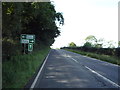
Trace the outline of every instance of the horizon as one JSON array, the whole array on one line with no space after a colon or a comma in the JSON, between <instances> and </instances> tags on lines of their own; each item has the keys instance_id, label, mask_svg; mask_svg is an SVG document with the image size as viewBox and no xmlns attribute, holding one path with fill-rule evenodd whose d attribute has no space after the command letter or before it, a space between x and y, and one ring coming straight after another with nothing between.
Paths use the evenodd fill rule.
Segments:
<instances>
[{"instance_id":1,"label":"horizon","mask_svg":"<svg viewBox=\"0 0 120 90\"><path fill-rule=\"evenodd\" d=\"M65 24L59 28L62 28L60 29L61 33L59 37L56 38L54 44L50 47L54 48L58 48L66 46L71 42L73 42L78 46L80 46L84 44L85 42L85 38L90 35L92 35L96 37L97 39L104 38L104 39L106 42L111 41L115 42L115 47L119 46L118 45L117 42L118 44L118 1L120 0L90 0L92 1L86 0L82 1L76 0L76 2L68 2L63 0L59 1L55 0L52 0L52 2L54 5L57 12L61 12L62 13L65 20ZM67 7L66 5L67 3ZM114 37L113 35L114 33Z\"/></svg>"}]
</instances>

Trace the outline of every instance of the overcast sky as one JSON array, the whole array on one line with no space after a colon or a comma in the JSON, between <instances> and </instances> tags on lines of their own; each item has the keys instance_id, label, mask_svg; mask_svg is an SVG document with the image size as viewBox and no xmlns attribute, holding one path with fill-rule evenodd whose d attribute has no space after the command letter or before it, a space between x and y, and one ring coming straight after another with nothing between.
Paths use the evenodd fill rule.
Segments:
<instances>
[{"instance_id":1,"label":"overcast sky","mask_svg":"<svg viewBox=\"0 0 120 90\"><path fill-rule=\"evenodd\" d=\"M99 38L104 38L105 41L109 41L111 40L115 42L119 41L118 40L118 1L120 0L51 0L55 6L56 11L58 12L62 12L65 20L65 22L64 26L60 27L61 32L61 36L58 37L54 40L56 40L52 47L57 48L61 47L66 46L71 42L74 42L79 46L83 45L84 41L85 43L85 38L90 35L94 35L96 38L101 39Z\"/></svg>"}]
</instances>

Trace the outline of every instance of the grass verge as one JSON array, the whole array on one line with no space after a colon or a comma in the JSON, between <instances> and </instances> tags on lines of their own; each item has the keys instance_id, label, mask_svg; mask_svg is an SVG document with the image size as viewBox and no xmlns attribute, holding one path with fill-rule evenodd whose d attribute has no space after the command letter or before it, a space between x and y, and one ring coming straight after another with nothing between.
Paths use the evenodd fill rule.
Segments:
<instances>
[{"instance_id":1,"label":"grass verge","mask_svg":"<svg viewBox=\"0 0 120 90\"><path fill-rule=\"evenodd\" d=\"M69 51L83 55L87 56L98 59L104 61L109 62L115 64L120 65L120 58L119 58L115 56L103 55L94 53L81 51L69 49L63 49Z\"/></svg>"},{"instance_id":2,"label":"grass verge","mask_svg":"<svg viewBox=\"0 0 120 90\"><path fill-rule=\"evenodd\" d=\"M50 49L51 48L45 48L39 51L35 52L34 52L31 54L21 55L12 57L10 61L4 62L3 61L2 68L3 68L2 72L3 76L2 74L3 84L3 88L23 88L32 76L33 76L35 72L39 67L42 63L44 59L48 53Z\"/></svg>"}]
</instances>

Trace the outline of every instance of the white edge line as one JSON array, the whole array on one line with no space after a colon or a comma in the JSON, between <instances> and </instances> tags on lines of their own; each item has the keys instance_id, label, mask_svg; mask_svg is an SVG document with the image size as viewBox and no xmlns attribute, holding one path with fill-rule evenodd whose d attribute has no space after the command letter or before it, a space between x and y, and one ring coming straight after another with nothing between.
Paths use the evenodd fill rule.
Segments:
<instances>
[{"instance_id":1,"label":"white edge line","mask_svg":"<svg viewBox=\"0 0 120 90\"><path fill-rule=\"evenodd\" d=\"M43 64L42 65L42 66L39 71L35 79L34 80L34 81L31 86L30 88L34 88L35 85L37 81L39 76L40 76L42 70L47 60L51 50L50 50Z\"/></svg>"},{"instance_id":2,"label":"white edge line","mask_svg":"<svg viewBox=\"0 0 120 90\"><path fill-rule=\"evenodd\" d=\"M86 68L95 74L102 78L106 81L110 83L115 86L120 87L119 85L105 77L93 70L86 66L85 65Z\"/></svg>"}]
</instances>

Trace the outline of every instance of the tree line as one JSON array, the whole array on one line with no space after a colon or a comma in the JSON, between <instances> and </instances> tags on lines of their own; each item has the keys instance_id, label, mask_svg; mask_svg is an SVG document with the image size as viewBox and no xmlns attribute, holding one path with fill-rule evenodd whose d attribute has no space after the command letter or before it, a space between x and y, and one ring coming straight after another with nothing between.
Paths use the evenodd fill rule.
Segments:
<instances>
[{"instance_id":1,"label":"tree line","mask_svg":"<svg viewBox=\"0 0 120 90\"><path fill-rule=\"evenodd\" d=\"M39 47L43 45L44 46L51 46L54 42L55 40L53 39L57 37L60 35L60 31L58 26L56 25L56 21L61 25L65 24L64 23L64 19L62 13L58 12L56 12L54 5L50 2L3 2L2 5L2 34L3 52L3 57L8 57L17 53L20 53L21 48L20 39L20 35L23 34L34 34L36 38L36 45L34 46L39 46Z\"/></svg>"},{"instance_id":2,"label":"tree line","mask_svg":"<svg viewBox=\"0 0 120 90\"><path fill-rule=\"evenodd\" d=\"M68 47L63 47L60 49L71 49L81 51L90 52L99 54L110 55L120 57L119 54L120 56L120 41L118 42L118 46L116 49L115 46L114 47L113 42L111 41L108 42L108 47L107 48L103 48L104 44L104 39L98 39L94 36L93 35L89 35L89 36L85 38L85 42L86 41L83 46L78 46L73 42L69 43Z\"/></svg>"},{"instance_id":3,"label":"tree line","mask_svg":"<svg viewBox=\"0 0 120 90\"><path fill-rule=\"evenodd\" d=\"M105 42L103 38L98 39L94 36L92 35L90 35L85 38L85 42L83 46L84 47L89 47L102 48L106 46L108 48L115 48L115 45L114 47L115 42L111 41ZM77 47L77 46L74 42L70 42L72 43L69 43L68 47ZM120 40L118 43L118 48L120 45Z\"/></svg>"}]
</instances>

